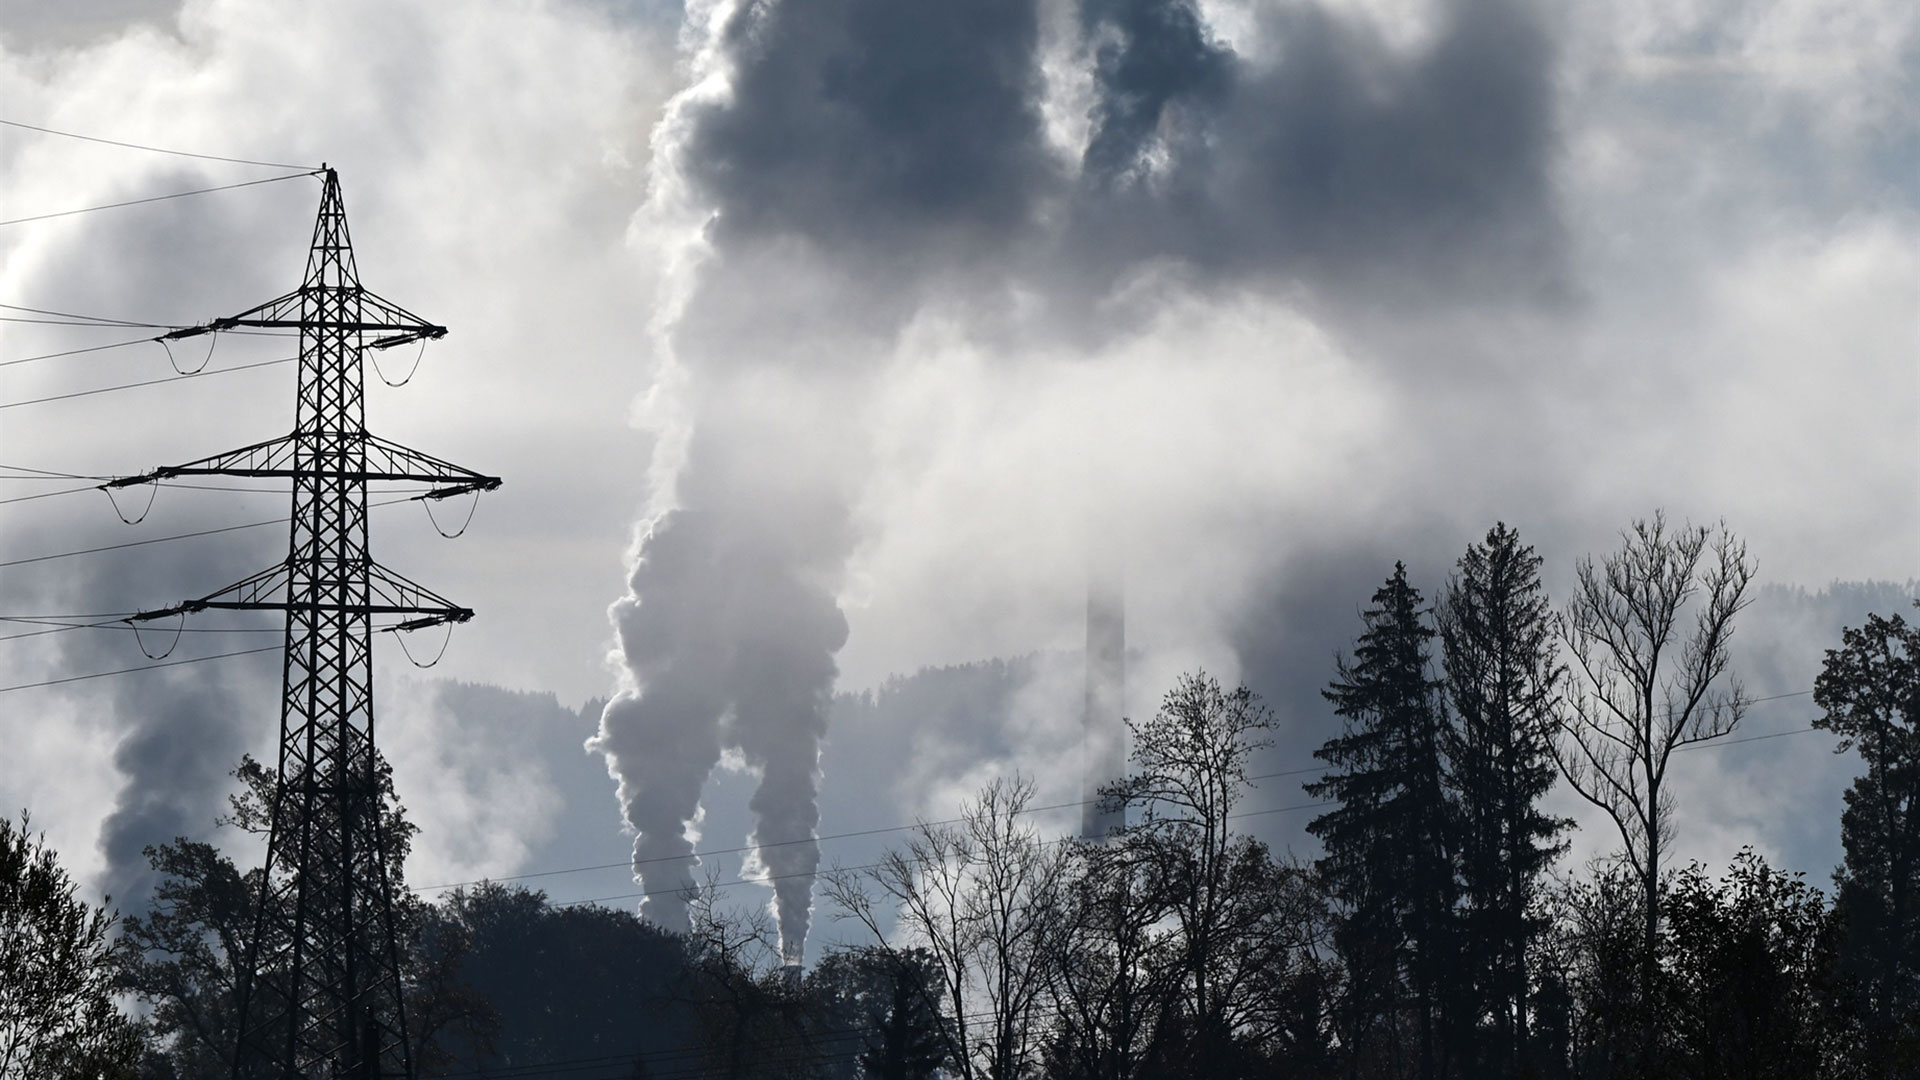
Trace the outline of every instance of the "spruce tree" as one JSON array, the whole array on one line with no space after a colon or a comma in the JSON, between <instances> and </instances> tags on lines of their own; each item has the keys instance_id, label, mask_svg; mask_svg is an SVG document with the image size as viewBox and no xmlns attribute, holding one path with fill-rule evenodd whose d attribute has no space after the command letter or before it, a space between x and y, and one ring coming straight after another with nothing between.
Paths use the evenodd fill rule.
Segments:
<instances>
[{"instance_id":1,"label":"spruce tree","mask_svg":"<svg viewBox=\"0 0 1920 1080\"><path fill-rule=\"evenodd\" d=\"M1337 660L1337 677L1323 693L1345 723L1345 731L1315 752L1330 767L1320 780L1304 785L1310 795L1341 804L1308 824L1326 852L1316 865L1338 909L1334 942L1349 972L1349 994L1342 1011L1343 1041L1350 1045L1350 1073L1381 1067L1403 1074L1406 1037L1398 1031L1402 1016L1410 1023L1417 1075L1430 1079L1448 1072L1448 1008L1457 961L1450 927L1455 888L1447 837L1452 812L1442 792L1440 685L1430 675L1430 642L1435 633L1425 622L1421 595L1407 582L1404 565L1397 563L1393 575L1374 595L1352 658Z\"/></svg>"},{"instance_id":2,"label":"spruce tree","mask_svg":"<svg viewBox=\"0 0 1920 1080\"><path fill-rule=\"evenodd\" d=\"M1538 804L1558 777L1552 753L1558 693L1565 670L1555 662L1550 606L1539 581L1540 558L1502 522L1464 553L1436 614L1452 714L1445 741L1449 788L1458 811L1456 850L1463 906L1460 916L1462 963L1470 990L1471 1014L1492 1025L1476 1054L1482 1070L1501 1075L1521 1074L1529 1040L1529 951L1543 924L1530 910L1547 867L1564 846L1556 837L1572 823L1543 813Z\"/></svg>"}]
</instances>

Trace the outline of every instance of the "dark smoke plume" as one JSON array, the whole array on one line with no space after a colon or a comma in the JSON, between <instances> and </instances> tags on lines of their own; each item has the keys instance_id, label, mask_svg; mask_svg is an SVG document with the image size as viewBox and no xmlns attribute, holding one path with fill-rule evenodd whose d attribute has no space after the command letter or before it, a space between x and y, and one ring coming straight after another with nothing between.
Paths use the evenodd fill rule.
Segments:
<instances>
[{"instance_id":1,"label":"dark smoke plume","mask_svg":"<svg viewBox=\"0 0 1920 1080\"><path fill-rule=\"evenodd\" d=\"M1261 14L1262 55L1243 55L1219 40L1193 0L1081 0L1076 58L1091 74L1085 145L1065 148L1048 125L1047 26L1039 0L741 0L693 12L690 85L669 108L655 140L659 155L650 219L693 253L672 263L660 350L677 414L661 433L691 445L683 468L660 483L614 623L630 688L609 703L594 743L617 779L650 917L682 927L703 783L730 746L761 774L754 837L769 843L811 837L818 820L818 753L846 624L834 600L854 536L849 514L862 479L858 401L871 373L895 355L903 326L927 308L959 314L969 333L1024 347L1021 333L1099 339L1152 312L1090 315L1139 267L1172 261L1203 277L1254 284L1279 279L1331 290L1384 279L1436 291L1499 294L1553 279L1560 237L1547 179L1552 150L1551 51L1536 18L1521 0L1446 0L1433 43L1411 55L1395 54L1368 25L1309 1ZM765 846L750 862L775 878L784 946L795 959L803 945L815 846ZM782 400L766 383L810 391Z\"/></svg>"}]
</instances>

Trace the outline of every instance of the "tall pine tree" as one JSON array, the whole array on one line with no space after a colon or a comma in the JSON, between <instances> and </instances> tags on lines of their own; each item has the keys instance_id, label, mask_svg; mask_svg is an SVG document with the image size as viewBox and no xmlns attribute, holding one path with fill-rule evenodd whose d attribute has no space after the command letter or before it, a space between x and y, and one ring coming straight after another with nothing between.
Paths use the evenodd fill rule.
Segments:
<instances>
[{"instance_id":1,"label":"tall pine tree","mask_svg":"<svg viewBox=\"0 0 1920 1080\"><path fill-rule=\"evenodd\" d=\"M1407 582L1404 565L1397 563L1393 575L1373 596L1352 660L1338 660L1337 677L1323 693L1345 723L1345 731L1315 752L1330 768L1320 780L1304 785L1311 796L1341 803L1308 825L1326 852L1316 865L1339 910L1334 942L1349 972L1349 995L1342 1009L1343 1041L1349 1046L1349 1074L1380 1069L1405 1076L1409 1049L1417 1075L1428 1080L1450 1072L1448 1031L1458 959L1451 936L1455 886L1447 839L1451 812L1442 790L1442 715L1437 682L1430 675L1430 642L1435 634L1425 620L1420 593Z\"/></svg>"},{"instance_id":2,"label":"tall pine tree","mask_svg":"<svg viewBox=\"0 0 1920 1080\"><path fill-rule=\"evenodd\" d=\"M1492 1027L1475 1041L1478 1070L1486 1075L1524 1075L1529 1041L1529 950L1544 923L1530 912L1543 875L1564 845L1556 837L1572 823L1543 813L1538 804L1558 777L1552 753L1557 697L1565 671L1556 662L1549 604L1539 580L1540 559L1502 522L1464 553L1436 614L1453 716L1444 741L1450 791L1458 810L1456 850L1461 892L1461 959L1469 981L1471 1013Z\"/></svg>"}]
</instances>

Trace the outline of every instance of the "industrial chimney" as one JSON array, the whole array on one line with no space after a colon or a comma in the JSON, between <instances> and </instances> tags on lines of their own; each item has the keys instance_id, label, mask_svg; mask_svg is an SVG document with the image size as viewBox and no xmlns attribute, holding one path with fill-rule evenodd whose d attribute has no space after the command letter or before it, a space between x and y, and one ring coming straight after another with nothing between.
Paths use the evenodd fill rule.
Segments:
<instances>
[{"instance_id":1,"label":"industrial chimney","mask_svg":"<svg viewBox=\"0 0 1920 1080\"><path fill-rule=\"evenodd\" d=\"M1090 545L1092 556L1089 560L1085 665L1085 704L1083 746L1084 767L1082 837L1102 840L1125 825L1124 807L1100 805L1099 789L1123 776L1125 755L1125 625L1123 573L1119 559L1112 553L1110 537L1095 537Z\"/></svg>"}]
</instances>

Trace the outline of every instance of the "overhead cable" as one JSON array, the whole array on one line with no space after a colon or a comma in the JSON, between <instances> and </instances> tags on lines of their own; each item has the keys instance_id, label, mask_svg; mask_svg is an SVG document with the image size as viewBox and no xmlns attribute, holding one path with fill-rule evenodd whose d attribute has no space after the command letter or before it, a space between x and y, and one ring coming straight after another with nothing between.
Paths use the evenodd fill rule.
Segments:
<instances>
[{"instance_id":1,"label":"overhead cable","mask_svg":"<svg viewBox=\"0 0 1920 1080\"><path fill-rule=\"evenodd\" d=\"M271 183L313 174L305 171L257 180L197 189L112 203L47 213L0 221L0 227L45 220L105 210L134 206Z\"/></svg>"},{"instance_id":2,"label":"overhead cable","mask_svg":"<svg viewBox=\"0 0 1920 1080\"><path fill-rule=\"evenodd\" d=\"M0 309L23 312L71 321L78 325L96 325L134 328L179 329L181 326L132 320L126 320L18 305L0 303Z\"/></svg>"},{"instance_id":3,"label":"overhead cable","mask_svg":"<svg viewBox=\"0 0 1920 1080\"><path fill-rule=\"evenodd\" d=\"M307 174L315 171L313 166L284 163L192 152L81 134L12 120L0 119L0 125L78 140L130 149L175 156L277 169L297 170Z\"/></svg>"},{"instance_id":4,"label":"overhead cable","mask_svg":"<svg viewBox=\"0 0 1920 1080\"><path fill-rule=\"evenodd\" d=\"M31 405L65 400L136 388L267 367L294 362L299 357L285 357L277 359L257 362L210 370L197 371L161 378L121 384L20 401L0 403L0 409L8 409Z\"/></svg>"},{"instance_id":5,"label":"overhead cable","mask_svg":"<svg viewBox=\"0 0 1920 1080\"><path fill-rule=\"evenodd\" d=\"M238 531L285 523L290 519L285 516L251 522L125 542L96 547L1 561L0 568L18 566L155 544ZM369 509L414 501L410 496L369 502ZM252 489L219 489L224 490L256 490Z\"/></svg>"},{"instance_id":6,"label":"overhead cable","mask_svg":"<svg viewBox=\"0 0 1920 1080\"><path fill-rule=\"evenodd\" d=\"M133 667L0 687L0 694L34 688L47 687L153 670L161 668L191 664L281 650L283 645L274 645L178 660L172 660Z\"/></svg>"}]
</instances>

